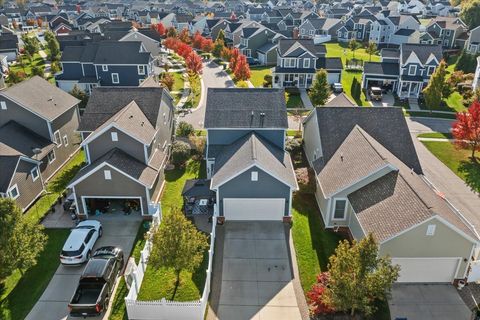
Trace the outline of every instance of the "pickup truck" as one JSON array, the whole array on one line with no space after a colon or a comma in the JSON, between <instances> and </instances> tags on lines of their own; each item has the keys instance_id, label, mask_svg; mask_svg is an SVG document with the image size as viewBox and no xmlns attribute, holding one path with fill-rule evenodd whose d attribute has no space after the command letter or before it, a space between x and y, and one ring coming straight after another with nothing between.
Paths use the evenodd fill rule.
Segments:
<instances>
[{"instance_id":1,"label":"pickup truck","mask_svg":"<svg viewBox=\"0 0 480 320\"><path fill-rule=\"evenodd\" d=\"M68 305L71 317L88 317L101 315L108 307L109 301L118 276L123 269L124 262L123 251L119 248L110 246L108 247L102 247L96 250L87 264L81 276L75 292Z\"/></svg>"}]
</instances>

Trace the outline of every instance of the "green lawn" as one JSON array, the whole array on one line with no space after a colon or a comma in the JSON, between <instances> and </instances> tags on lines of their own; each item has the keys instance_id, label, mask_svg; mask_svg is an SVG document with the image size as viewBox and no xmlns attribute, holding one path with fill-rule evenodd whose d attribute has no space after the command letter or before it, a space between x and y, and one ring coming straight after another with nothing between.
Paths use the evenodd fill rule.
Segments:
<instances>
[{"instance_id":1,"label":"green lawn","mask_svg":"<svg viewBox=\"0 0 480 320\"><path fill-rule=\"evenodd\" d=\"M303 108L304 106L300 96L300 94L298 94L290 93L286 102L287 109L290 108Z\"/></svg>"},{"instance_id":2,"label":"green lawn","mask_svg":"<svg viewBox=\"0 0 480 320\"><path fill-rule=\"evenodd\" d=\"M24 319L43 293L59 265L59 254L64 243L69 234L69 230L65 229L48 229L44 231L48 236L48 240L44 249L38 259L37 265L24 272L23 276L17 271L7 278L5 282L0 285L0 318L3 320L11 320Z\"/></svg>"},{"instance_id":3,"label":"green lawn","mask_svg":"<svg viewBox=\"0 0 480 320\"><path fill-rule=\"evenodd\" d=\"M108 320L128 320L126 309L125 300L124 298L128 295L128 290L123 276L122 276L118 285L113 302L112 301L111 313ZM139 227L131 255L137 263L139 262L141 250L143 250L146 241L145 238L145 234L147 231L144 224Z\"/></svg>"},{"instance_id":4,"label":"green lawn","mask_svg":"<svg viewBox=\"0 0 480 320\"><path fill-rule=\"evenodd\" d=\"M174 298L173 294L175 287L175 275L172 269L162 268L156 270L148 266L140 291L138 300L158 300L165 297L167 300L186 301L198 300L201 296L204 287L206 275L206 269L208 262L208 250L207 248L202 265L194 273L183 271L180 277L180 283ZM166 212L172 208L180 206L183 202L181 192L187 179L203 178L205 174L205 169L200 161L190 160L184 168L175 168L174 170L166 171L165 176L166 185L161 199L162 207L162 211Z\"/></svg>"},{"instance_id":5,"label":"green lawn","mask_svg":"<svg viewBox=\"0 0 480 320\"><path fill-rule=\"evenodd\" d=\"M190 97L187 101L184 106L184 108L195 108L198 106L201 96L201 90L202 92L200 77L196 76L197 77L190 77L189 82L190 80L191 92Z\"/></svg>"},{"instance_id":6,"label":"green lawn","mask_svg":"<svg viewBox=\"0 0 480 320\"><path fill-rule=\"evenodd\" d=\"M81 168L85 159L84 152L80 150L73 158L68 161L64 167L60 169L46 185L47 193L42 196L29 208L25 214L31 219L39 222L44 217L50 208L57 200L65 190L66 187L71 180Z\"/></svg>"},{"instance_id":7,"label":"green lawn","mask_svg":"<svg viewBox=\"0 0 480 320\"><path fill-rule=\"evenodd\" d=\"M172 90L173 91L183 91L184 87L184 78L182 74L182 73L175 72L177 73L174 73L173 72L169 74L171 74L175 80Z\"/></svg>"},{"instance_id":8,"label":"green lawn","mask_svg":"<svg viewBox=\"0 0 480 320\"><path fill-rule=\"evenodd\" d=\"M271 71L272 67L270 66L263 66L261 67L252 67L250 68L251 72L251 76L250 80L252 84L256 87L263 87L264 77L264 76L269 74L270 76L272 73Z\"/></svg>"},{"instance_id":9,"label":"green lawn","mask_svg":"<svg viewBox=\"0 0 480 320\"><path fill-rule=\"evenodd\" d=\"M427 148L433 154L457 175L464 180L466 179L465 173L458 171L462 161L468 161L471 152L467 150L462 150L456 149L452 143L448 142L426 141L421 141Z\"/></svg>"},{"instance_id":10,"label":"green lawn","mask_svg":"<svg viewBox=\"0 0 480 320\"><path fill-rule=\"evenodd\" d=\"M453 134L449 133L431 132L429 133L423 133L418 135L418 137L423 138L433 138L448 139L452 139L452 135Z\"/></svg>"},{"instance_id":11,"label":"green lawn","mask_svg":"<svg viewBox=\"0 0 480 320\"><path fill-rule=\"evenodd\" d=\"M404 114L405 116L418 117L430 117L434 118L451 119L455 119L455 114L433 113L432 113L428 111L416 111L404 110Z\"/></svg>"},{"instance_id":12,"label":"green lawn","mask_svg":"<svg viewBox=\"0 0 480 320\"><path fill-rule=\"evenodd\" d=\"M327 51L326 57L340 57L345 68L347 58L348 59L352 59L354 56L352 51L348 48L348 44L338 43L325 43ZM361 71L350 71L342 70L342 84L345 92L349 97L353 98L351 95L351 89L352 81L355 76L360 83L363 75ZM370 61L370 56L366 53L365 48L360 48L355 51L355 59L361 59L366 62ZM364 94L362 92L361 97L361 105L365 106L369 105ZM381 61L377 51L377 54L371 56L371 61L377 62Z\"/></svg>"},{"instance_id":13,"label":"green lawn","mask_svg":"<svg viewBox=\"0 0 480 320\"><path fill-rule=\"evenodd\" d=\"M301 192L297 192L293 198L293 220L292 233L300 276L301 285L305 293L309 291L316 280L317 275L323 271L327 271L328 259L333 254L338 242L343 239L339 234L325 230L317 205L314 195Z\"/></svg>"},{"instance_id":14,"label":"green lawn","mask_svg":"<svg viewBox=\"0 0 480 320\"><path fill-rule=\"evenodd\" d=\"M29 78L33 76L32 71L32 67L35 66L42 66L46 63L45 62L41 56L37 53L35 53L32 58L32 62L31 62L27 59L25 55L21 55L21 56L23 63L23 67L21 63L17 63L14 65L10 66L10 71L13 72L23 72L26 74L27 78Z\"/></svg>"}]
</instances>

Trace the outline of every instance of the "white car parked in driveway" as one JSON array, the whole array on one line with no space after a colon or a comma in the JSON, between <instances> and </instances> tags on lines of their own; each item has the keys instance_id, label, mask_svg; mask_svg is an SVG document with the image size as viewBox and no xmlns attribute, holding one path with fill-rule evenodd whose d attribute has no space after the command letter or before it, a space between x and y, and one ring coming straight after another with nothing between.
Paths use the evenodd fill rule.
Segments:
<instances>
[{"instance_id":1,"label":"white car parked in driveway","mask_svg":"<svg viewBox=\"0 0 480 320\"><path fill-rule=\"evenodd\" d=\"M95 220L86 220L79 223L71 232L63 247L60 257L61 263L65 265L76 265L81 264L89 260L95 243L102 235L103 231L101 223Z\"/></svg>"}]
</instances>

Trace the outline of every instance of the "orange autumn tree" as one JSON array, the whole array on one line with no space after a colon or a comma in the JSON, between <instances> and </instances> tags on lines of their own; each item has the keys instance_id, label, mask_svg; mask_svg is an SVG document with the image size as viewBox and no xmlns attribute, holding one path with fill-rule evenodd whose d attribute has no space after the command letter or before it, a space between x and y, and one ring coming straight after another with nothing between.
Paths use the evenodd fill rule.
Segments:
<instances>
[{"instance_id":1,"label":"orange autumn tree","mask_svg":"<svg viewBox=\"0 0 480 320\"><path fill-rule=\"evenodd\" d=\"M250 77L250 69L245 56L241 54L238 58L234 71L235 78L240 81L247 81Z\"/></svg>"},{"instance_id":2,"label":"orange autumn tree","mask_svg":"<svg viewBox=\"0 0 480 320\"><path fill-rule=\"evenodd\" d=\"M201 45L201 49L204 51L209 53L210 52L213 50L214 44L212 40L204 38Z\"/></svg>"},{"instance_id":3,"label":"orange autumn tree","mask_svg":"<svg viewBox=\"0 0 480 320\"><path fill-rule=\"evenodd\" d=\"M192 46L197 49L201 49L204 38L200 33L198 30L193 36L192 39Z\"/></svg>"},{"instance_id":4,"label":"orange autumn tree","mask_svg":"<svg viewBox=\"0 0 480 320\"><path fill-rule=\"evenodd\" d=\"M230 63L229 67L233 72L236 68L236 67L240 53L238 48L235 48L230 51Z\"/></svg>"},{"instance_id":5,"label":"orange autumn tree","mask_svg":"<svg viewBox=\"0 0 480 320\"><path fill-rule=\"evenodd\" d=\"M478 100L473 102L470 106L467 111L461 112L456 113L456 120L452 126L452 134L455 139L455 143L457 147L471 150L471 157L472 161L476 162L475 152L480 150L480 103Z\"/></svg>"},{"instance_id":6,"label":"orange autumn tree","mask_svg":"<svg viewBox=\"0 0 480 320\"><path fill-rule=\"evenodd\" d=\"M190 73L197 75L202 73L202 61L200 57L196 52L192 51L191 51L189 55L187 56L185 60L187 69Z\"/></svg>"}]
</instances>

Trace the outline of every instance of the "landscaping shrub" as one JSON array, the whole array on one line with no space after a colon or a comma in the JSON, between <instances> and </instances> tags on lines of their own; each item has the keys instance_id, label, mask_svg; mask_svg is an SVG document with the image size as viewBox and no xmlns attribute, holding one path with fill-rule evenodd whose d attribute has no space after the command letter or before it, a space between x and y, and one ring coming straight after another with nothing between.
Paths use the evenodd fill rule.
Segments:
<instances>
[{"instance_id":1,"label":"landscaping shrub","mask_svg":"<svg viewBox=\"0 0 480 320\"><path fill-rule=\"evenodd\" d=\"M243 88L248 88L248 83L245 81L239 81L236 83L236 87Z\"/></svg>"},{"instance_id":2,"label":"landscaping shrub","mask_svg":"<svg viewBox=\"0 0 480 320\"><path fill-rule=\"evenodd\" d=\"M300 150L301 148L301 139L287 139L285 147L285 150L289 152L296 152Z\"/></svg>"},{"instance_id":3,"label":"landscaping shrub","mask_svg":"<svg viewBox=\"0 0 480 320\"><path fill-rule=\"evenodd\" d=\"M176 132L176 135L182 137L187 137L193 134L194 130L193 126L190 124L184 121L181 121L178 125Z\"/></svg>"},{"instance_id":4,"label":"landscaping shrub","mask_svg":"<svg viewBox=\"0 0 480 320\"><path fill-rule=\"evenodd\" d=\"M263 88L264 87L269 88L267 87L272 87L272 83L273 79L272 80L272 75L268 74L264 76Z\"/></svg>"},{"instance_id":5,"label":"landscaping shrub","mask_svg":"<svg viewBox=\"0 0 480 320\"><path fill-rule=\"evenodd\" d=\"M476 68L476 56L474 55L469 54L464 51L462 51L462 52L458 59L454 69L456 71L462 71L465 73L474 73Z\"/></svg>"},{"instance_id":6,"label":"landscaping shrub","mask_svg":"<svg viewBox=\"0 0 480 320\"><path fill-rule=\"evenodd\" d=\"M189 158L190 157L191 149L190 145L188 143L181 141L175 141L172 146L172 163L177 166L183 166Z\"/></svg>"}]
</instances>

